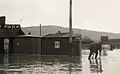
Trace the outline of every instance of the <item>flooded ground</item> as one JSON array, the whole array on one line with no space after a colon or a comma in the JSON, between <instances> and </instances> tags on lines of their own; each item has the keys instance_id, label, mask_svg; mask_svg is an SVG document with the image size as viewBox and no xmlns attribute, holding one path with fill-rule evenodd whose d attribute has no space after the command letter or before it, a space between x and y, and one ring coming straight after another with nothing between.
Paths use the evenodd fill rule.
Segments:
<instances>
[{"instance_id":1,"label":"flooded ground","mask_svg":"<svg viewBox=\"0 0 120 74\"><path fill-rule=\"evenodd\" d=\"M112 51L108 51L106 55L102 55L101 59L96 59L98 60L93 59L89 60L87 59L89 52L90 51L86 50L82 51L82 57L75 57L77 58L72 57L72 58L68 56L42 56L36 55L38 56L32 55L0 55L0 74L120 74L120 50L118 49Z\"/></svg>"}]
</instances>

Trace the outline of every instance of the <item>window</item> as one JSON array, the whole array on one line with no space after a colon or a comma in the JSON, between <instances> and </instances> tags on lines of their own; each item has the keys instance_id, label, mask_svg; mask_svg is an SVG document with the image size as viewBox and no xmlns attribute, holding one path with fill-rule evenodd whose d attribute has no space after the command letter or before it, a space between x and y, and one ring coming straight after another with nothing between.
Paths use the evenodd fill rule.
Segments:
<instances>
[{"instance_id":1,"label":"window","mask_svg":"<svg viewBox=\"0 0 120 74\"><path fill-rule=\"evenodd\" d=\"M60 41L55 41L55 48L60 48Z\"/></svg>"}]
</instances>

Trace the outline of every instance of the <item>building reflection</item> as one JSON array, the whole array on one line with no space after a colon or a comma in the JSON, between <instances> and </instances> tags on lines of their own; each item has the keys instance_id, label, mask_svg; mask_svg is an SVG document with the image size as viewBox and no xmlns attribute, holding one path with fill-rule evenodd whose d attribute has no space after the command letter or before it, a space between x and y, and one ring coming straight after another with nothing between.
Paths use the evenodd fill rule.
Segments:
<instances>
[{"instance_id":1,"label":"building reflection","mask_svg":"<svg viewBox=\"0 0 120 74\"><path fill-rule=\"evenodd\" d=\"M37 74L33 72L44 72L48 73L53 72L53 73L60 72L72 74L73 73L79 73L81 74L82 70L82 62L81 58L77 58L73 57L71 61L71 57L66 56L65 58L65 55L63 59L63 56L48 56L42 57L42 58L41 60L41 56L24 55L14 55L2 54L4 55L0 55L0 74L20 74L25 73L31 71L31 74ZM46 69L47 67L47 71ZM31 70L32 69L34 70ZM36 70L37 69L39 70Z\"/></svg>"},{"instance_id":2,"label":"building reflection","mask_svg":"<svg viewBox=\"0 0 120 74\"><path fill-rule=\"evenodd\" d=\"M5 66L3 65L4 63L4 54L0 54L0 66L3 67ZM3 70L1 68L0 73L1 74L5 74Z\"/></svg>"},{"instance_id":3,"label":"building reflection","mask_svg":"<svg viewBox=\"0 0 120 74\"><path fill-rule=\"evenodd\" d=\"M7 74L6 69L7 71L8 65L8 56L4 54L0 54L0 74Z\"/></svg>"},{"instance_id":4,"label":"building reflection","mask_svg":"<svg viewBox=\"0 0 120 74\"><path fill-rule=\"evenodd\" d=\"M102 73L103 72L101 59L91 59L89 60L90 66L90 71L94 73Z\"/></svg>"}]
</instances>

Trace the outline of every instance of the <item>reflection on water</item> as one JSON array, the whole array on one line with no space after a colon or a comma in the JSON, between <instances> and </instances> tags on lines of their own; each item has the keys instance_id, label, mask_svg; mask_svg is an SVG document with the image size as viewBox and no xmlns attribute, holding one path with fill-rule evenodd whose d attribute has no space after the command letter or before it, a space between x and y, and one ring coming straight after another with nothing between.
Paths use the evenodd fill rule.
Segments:
<instances>
[{"instance_id":1,"label":"reflection on water","mask_svg":"<svg viewBox=\"0 0 120 74\"><path fill-rule=\"evenodd\" d=\"M62 73L67 74L76 73L78 72L79 74L82 70L82 68L81 59L79 57L75 57L63 56L39 56L35 55L37 56L33 55L0 55L0 74L57 74L55 73L59 74Z\"/></svg>"},{"instance_id":2,"label":"reflection on water","mask_svg":"<svg viewBox=\"0 0 120 74\"><path fill-rule=\"evenodd\" d=\"M116 65L117 60L119 60L119 56L120 50L118 51L119 50L115 50L111 52L110 53L109 51L107 56L102 55L101 59L92 59L88 60L87 58L89 53L89 51L83 51L82 56L82 58L78 57L61 56L48 56L32 55L7 55L3 54L5 55L0 55L0 74L94 74L92 73L97 74L115 74L111 72L108 71L114 71L112 70L117 71L114 69L112 69L116 67L114 66L111 67L111 63L112 65ZM117 74L119 74L118 72Z\"/></svg>"},{"instance_id":3,"label":"reflection on water","mask_svg":"<svg viewBox=\"0 0 120 74\"><path fill-rule=\"evenodd\" d=\"M101 59L91 59L89 60L90 66L90 71L94 73L102 73L103 72Z\"/></svg>"}]
</instances>

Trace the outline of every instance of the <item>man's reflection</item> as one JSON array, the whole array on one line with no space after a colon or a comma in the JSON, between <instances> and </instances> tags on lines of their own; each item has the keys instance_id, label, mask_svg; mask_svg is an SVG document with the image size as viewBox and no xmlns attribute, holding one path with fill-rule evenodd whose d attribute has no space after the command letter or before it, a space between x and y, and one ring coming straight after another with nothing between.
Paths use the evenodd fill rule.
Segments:
<instances>
[{"instance_id":1,"label":"man's reflection","mask_svg":"<svg viewBox=\"0 0 120 74\"><path fill-rule=\"evenodd\" d=\"M103 72L102 68L102 64L101 59L91 59L89 60L90 66L90 71L93 72L102 73Z\"/></svg>"}]
</instances>

